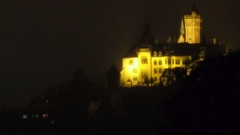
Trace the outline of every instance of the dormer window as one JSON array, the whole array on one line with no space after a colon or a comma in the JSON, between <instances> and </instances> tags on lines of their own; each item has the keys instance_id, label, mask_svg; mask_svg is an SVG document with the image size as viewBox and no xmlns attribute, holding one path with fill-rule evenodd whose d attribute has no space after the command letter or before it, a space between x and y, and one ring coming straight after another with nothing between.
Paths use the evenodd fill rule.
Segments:
<instances>
[{"instance_id":1,"label":"dormer window","mask_svg":"<svg viewBox=\"0 0 240 135\"><path fill-rule=\"evenodd\" d=\"M154 60L154 65L157 65L157 60Z\"/></svg>"},{"instance_id":2,"label":"dormer window","mask_svg":"<svg viewBox=\"0 0 240 135\"><path fill-rule=\"evenodd\" d=\"M154 56L157 56L157 52L155 50L154 52Z\"/></svg>"},{"instance_id":3,"label":"dormer window","mask_svg":"<svg viewBox=\"0 0 240 135\"><path fill-rule=\"evenodd\" d=\"M162 60L159 60L159 65L162 65Z\"/></svg>"}]
</instances>

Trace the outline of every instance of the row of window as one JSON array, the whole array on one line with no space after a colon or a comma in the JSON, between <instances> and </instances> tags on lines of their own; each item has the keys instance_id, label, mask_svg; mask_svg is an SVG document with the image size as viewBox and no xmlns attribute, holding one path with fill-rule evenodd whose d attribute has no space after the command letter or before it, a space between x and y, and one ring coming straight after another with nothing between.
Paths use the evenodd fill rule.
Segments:
<instances>
[{"instance_id":1,"label":"row of window","mask_svg":"<svg viewBox=\"0 0 240 135\"><path fill-rule=\"evenodd\" d=\"M163 72L163 69L162 68L156 69L158 68L154 68L154 74L161 73ZM145 72L143 72L142 75L143 77L147 77L147 73ZM135 67L133 70L133 73L137 73L137 69Z\"/></svg>"},{"instance_id":2,"label":"row of window","mask_svg":"<svg viewBox=\"0 0 240 135\"><path fill-rule=\"evenodd\" d=\"M165 64L169 64L170 65L175 63L176 64L180 64L180 59L176 59L175 61L172 59L173 60L169 59L165 59ZM162 65L162 60L157 60L159 61L155 60L154 60L153 64L156 65Z\"/></svg>"},{"instance_id":3,"label":"row of window","mask_svg":"<svg viewBox=\"0 0 240 135\"><path fill-rule=\"evenodd\" d=\"M37 115L27 115L26 114L22 115L23 120L24 119L31 118L48 118L48 114L44 114L40 115L36 114Z\"/></svg>"},{"instance_id":4,"label":"row of window","mask_svg":"<svg viewBox=\"0 0 240 135\"><path fill-rule=\"evenodd\" d=\"M161 73L163 72L162 68L157 69L156 67L154 70L154 74Z\"/></svg>"},{"instance_id":5,"label":"row of window","mask_svg":"<svg viewBox=\"0 0 240 135\"><path fill-rule=\"evenodd\" d=\"M141 63L143 64L147 64L148 62L148 60L146 56L142 56L141 59ZM133 60L130 60L129 63L129 65L133 65L134 64Z\"/></svg>"},{"instance_id":6,"label":"row of window","mask_svg":"<svg viewBox=\"0 0 240 135\"><path fill-rule=\"evenodd\" d=\"M176 64L180 64L180 59L176 59L175 61L172 59L165 59L165 64L169 64L170 65L175 63ZM141 59L141 63L143 64L147 64L148 62L148 60L146 56L143 56ZM162 60L160 60L156 61L158 60L154 60L153 64L156 65L162 65L163 61L162 63ZM129 64L129 65L133 65L134 64L132 59L131 61L130 59Z\"/></svg>"},{"instance_id":7,"label":"row of window","mask_svg":"<svg viewBox=\"0 0 240 135\"><path fill-rule=\"evenodd\" d=\"M133 78L133 81L138 81L138 79L135 75ZM157 78L158 77L153 77L154 82L158 81ZM159 77L159 82L161 79L161 77Z\"/></svg>"}]
</instances>

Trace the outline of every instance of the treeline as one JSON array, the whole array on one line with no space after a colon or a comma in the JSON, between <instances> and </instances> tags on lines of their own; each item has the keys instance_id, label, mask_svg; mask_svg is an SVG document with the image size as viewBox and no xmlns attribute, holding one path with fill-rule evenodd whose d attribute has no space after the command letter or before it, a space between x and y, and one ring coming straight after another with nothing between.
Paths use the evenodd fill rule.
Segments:
<instances>
[{"instance_id":1,"label":"treeline","mask_svg":"<svg viewBox=\"0 0 240 135\"><path fill-rule=\"evenodd\" d=\"M240 53L234 53L227 56L220 56L207 59L200 67L195 70L189 78L185 81L184 86L176 96L177 97L168 102L167 108L170 119L171 124L166 128L161 128L161 133L174 134L239 134L238 125L240 125L239 121L240 119L239 113L240 103L240 65L238 62L240 57Z\"/></svg>"},{"instance_id":2,"label":"treeline","mask_svg":"<svg viewBox=\"0 0 240 135\"><path fill-rule=\"evenodd\" d=\"M240 66L237 62L240 57L240 53L236 53L225 56L220 56L208 59L192 72L190 77L182 77L182 71L176 74L176 81L167 87L158 86L152 87L134 87L130 88L108 87L107 83L90 81L83 69L77 70L73 79L48 89L45 94L34 99L26 108L22 108L18 110L10 110L6 108L1 108L6 113L1 113L1 131L6 133L15 134L24 134L28 133L35 134L125 134L203 134L234 134L238 131L239 119L239 110ZM30 116L37 113L48 114L47 119L32 119ZM23 119L22 114L29 115L28 119Z\"/></svg>"}]
</instances>

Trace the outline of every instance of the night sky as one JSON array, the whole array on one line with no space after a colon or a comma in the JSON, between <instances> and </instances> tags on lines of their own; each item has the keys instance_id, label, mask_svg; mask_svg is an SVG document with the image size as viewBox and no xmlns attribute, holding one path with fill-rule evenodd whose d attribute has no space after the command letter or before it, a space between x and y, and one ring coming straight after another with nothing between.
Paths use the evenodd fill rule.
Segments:
<instances>
[{"instance_id":1,"label":"night sky","mask_svg":"<svg viewBox=\"0 0 240 135\"><path fill-rule=\"evenodd\" d=\"M41 94L49 87L71 79L75 70L81 67L83 67L90 78L96 80L102 77L110 66L114 63L120 70L121 66L121 59L132 45L134 44L141 35L145 22L148 21L156 40L165 41L169 35L178 38L179 34L180 20L183 15L191 9L191 5L190 0L129 0L127 1L119 0L23 0L0 0L0 28L1 32L0 39L0 63L0 106L5 105L15 107L20 107L25 105L33 98ZM235 50L239 47L240 39L240 5L238 0L196 0L197 6L203 20L203 25L207 38L211 38L215 37Z\"/></svg>"}]
</instances>

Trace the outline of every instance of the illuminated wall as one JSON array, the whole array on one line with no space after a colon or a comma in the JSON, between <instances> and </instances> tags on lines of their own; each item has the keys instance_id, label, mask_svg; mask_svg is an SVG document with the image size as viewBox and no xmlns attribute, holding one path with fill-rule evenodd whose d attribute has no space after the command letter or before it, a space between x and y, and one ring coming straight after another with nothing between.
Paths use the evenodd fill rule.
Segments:
<instances>
[{"instance_id":1,"label":"illuminated wall","mask_svg":"<svg viewBox=\"0 0 240 135\"><path fill-rule=\"evenodd\" d=\"M122 68L121 75L120 84L122 87L141 86L145 86L144 82L144 78L147 77L150 79L153 78L155 86L156 84L157 86L160 82L160 78L165 68L166 69L171 68L171 69L179 67L181 68L185 68L186 61L191 61L191 56L162 56L162 54L161 53L151 52L149 48L141 48L137 53L137 57L133 57L123 58L122 63Z\"/></svg>"},{"instance_id":2,"label":"illuminated wall","mask_svg":"<svg viewBox=\"0 0 240 135\"><path fill-rule=\"evenodd\" d=\"M128 58L123 58L122 63L122 67L123 65L121 73L120 85L122 86L129 87L127 86L131 87L131 85L136 85L137 81L139 77L139 73L137 72L139 72L138 57L132 57ZM132 82L129 82L130 81Z\"/></svg>"}]
</instances>

